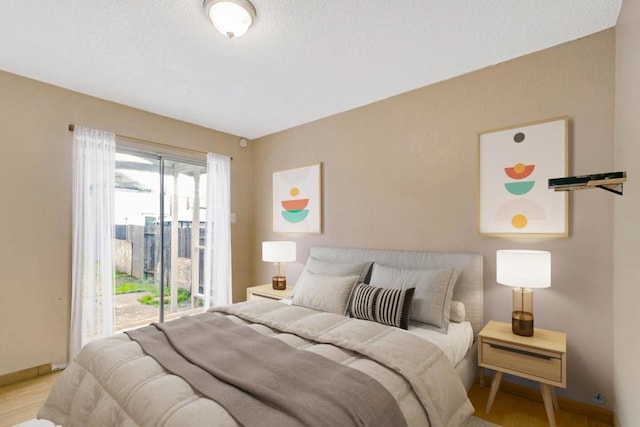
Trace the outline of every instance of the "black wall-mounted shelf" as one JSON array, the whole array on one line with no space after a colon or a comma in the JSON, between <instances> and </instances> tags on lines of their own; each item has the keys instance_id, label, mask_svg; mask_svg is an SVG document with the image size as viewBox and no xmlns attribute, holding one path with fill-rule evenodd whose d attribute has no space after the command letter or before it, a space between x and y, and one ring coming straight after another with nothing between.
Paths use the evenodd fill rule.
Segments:
<instances>
[{"instance_id":1,"label":"black wall-mounted shelf","mask_svg":"<svg viewBox=\"0 0 640 427\"><path fill-rule=\"evenodd\" d=\"M619 195L623 195L623 184L626 180L626 172L612 172L608 173L593 174L550 179L548 181L548 188L557 191L569 191L594 188L599 188Z\"/></svg>"}]
</instances>

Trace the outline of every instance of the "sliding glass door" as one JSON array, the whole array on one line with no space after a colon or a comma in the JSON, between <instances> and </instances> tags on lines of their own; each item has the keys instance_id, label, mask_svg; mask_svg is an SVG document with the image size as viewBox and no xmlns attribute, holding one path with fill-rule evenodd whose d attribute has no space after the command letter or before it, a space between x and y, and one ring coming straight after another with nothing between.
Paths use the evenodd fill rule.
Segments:
<instances>
[{"instance_id":1,"label":"sliding glass door","mask_svg":"<svg viewBox=\"0 0 640 427\"><path fill-rule=\"evenodd\" d=\"M116 304L116 329L120 330L174 317L202 306L202 281L205 223L206 166L204 162L173 158L118 149L116 156L115 203L116 235L115 247L116 281L115 298Z\"/></svg>"}]
</instances>

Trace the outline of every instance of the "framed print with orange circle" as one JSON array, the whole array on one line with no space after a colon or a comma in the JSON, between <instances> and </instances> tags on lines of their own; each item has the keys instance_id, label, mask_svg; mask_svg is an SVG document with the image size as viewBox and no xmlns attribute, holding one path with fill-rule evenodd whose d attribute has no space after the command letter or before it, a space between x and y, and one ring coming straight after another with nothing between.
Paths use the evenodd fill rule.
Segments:
<instances>
[{"instance_id":1,"label":"framed print with orange circle","mask_svg":"<svg viewBox=\"0 0 640 427\"><path fill-rule=\"evenodd\" d=\"M550 237L568 237L568 192L556 192L548 188L548 179L568 175L568 117L565 116L478 133L479 168L478 223L479 235L498 236Z\"/></svg>"},{"instance_id":2,"label":"framed print with orange circle","mask_svg":"<svg viewBox=\"0 0 640 427\"><path fill-rule=\"evenodd\" d=\"M308 166L273 173L273 231L287 233L321 233L321 164Z\"/></svg>"}]
</instances>

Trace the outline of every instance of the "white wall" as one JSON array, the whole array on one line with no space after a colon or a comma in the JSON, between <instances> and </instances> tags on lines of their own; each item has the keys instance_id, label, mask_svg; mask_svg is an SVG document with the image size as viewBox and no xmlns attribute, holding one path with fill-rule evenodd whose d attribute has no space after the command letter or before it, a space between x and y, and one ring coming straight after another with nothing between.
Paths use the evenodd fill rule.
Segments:
<instances>
[{"instance_id":1,"label":"white wall","mask_svg":"<svg viewBox=\"0 0 640 427\"><path fill-rule=\"evenodd\" d=\"M614 254L614 296L613 325L614 347L614 379L616 399L615 411L622 427L634 427L640 425L640 313L640 124L640 50L638 46L640 39L640 3L636 0L624 0L616 29L615 144L615 169L627 171L628 180L624 188L624 195L615 199Z\"/></svg>"}]
</instances>

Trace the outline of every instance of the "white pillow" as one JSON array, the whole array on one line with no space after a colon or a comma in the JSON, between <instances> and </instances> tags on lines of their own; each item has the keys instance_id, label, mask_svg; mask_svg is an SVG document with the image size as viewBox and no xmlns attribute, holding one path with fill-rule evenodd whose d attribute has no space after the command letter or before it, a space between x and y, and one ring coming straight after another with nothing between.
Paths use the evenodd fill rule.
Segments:
<instances>
[{"instance_id":1,"label":"white pillow","mask_svg":"<svg viewBox=\"0 0 640 427\"><path fill-rule=\"evenodd\" d=\"M437 330L446 333L448 329L450 314L450 304L454 288L459 272L453 268L444 268L429 270L416 270L397 268L374 263L370 281L370 285L395 289L407 289L412 287L416 288L411 306L410 319L433 326Z\"/></svg>"},{"instance_id":2,"label":"white pillow","mask_svg":"<svg viewBox=\"0 0 640 427\"><path fill-rule=\"evenodd\" d=\"M450 321L459 323L464 321L466 316L466 310L465 306L463 302L459 301L452 300L450 308Z\"/></svg>"},{"instance_id":3,"label":"white pillow","mask_svg":"<svg viewBox=\"0 0 640 427\"><path fill-rule=\"evenodd\" d=\"M355 275L349 276L338 276L320 275L307 271L296 284L293 299L293 305L303 306L317 310L345 315L347 311L348 304L353 288L359 280L359 276Z\"/></svg>"}]
</instances>

